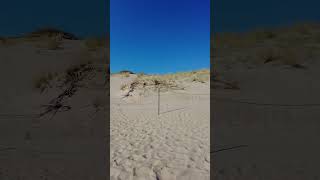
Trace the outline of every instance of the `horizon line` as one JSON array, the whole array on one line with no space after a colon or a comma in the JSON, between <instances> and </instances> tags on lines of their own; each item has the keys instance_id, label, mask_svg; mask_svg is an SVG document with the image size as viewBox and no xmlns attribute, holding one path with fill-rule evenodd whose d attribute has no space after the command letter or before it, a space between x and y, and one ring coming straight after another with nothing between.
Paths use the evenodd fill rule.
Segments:
<instances>
[{"instance_id":1,"label":"horizon line","mask_svg":"<svg viewBox=\"0 0 320 180\"><path fill-rule=\"evenodd\" d=\"M153 75L157 75L172 74L183 72L190 72L204 70L209 70L210 72L210 67L205 67L207 68L197 68L193 70L184 70L172 72L165 72L161 73L157 72L152 72L148 73L139 71L141 72L135 72L131 70L125 69L118 71L112 71L111 69L110 74L114 74L121 73L123 71L128 71L133 73L134 74L138 74L140 73Z\"/></svg>"}]
</instances>

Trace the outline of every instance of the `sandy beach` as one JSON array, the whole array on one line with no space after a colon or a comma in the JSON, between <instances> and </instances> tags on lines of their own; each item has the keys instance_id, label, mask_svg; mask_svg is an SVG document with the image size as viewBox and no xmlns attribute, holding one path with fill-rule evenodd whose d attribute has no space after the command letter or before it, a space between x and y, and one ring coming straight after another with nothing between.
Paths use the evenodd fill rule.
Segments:
<instances>
[{"instance_id":1,"label":"sandy beach","mask_svg":"<svg viewBox=\"0 0 320 180\"><path fill-rule=\"evenodd\" d=\"M120 74L113 74L111 77L110 107L111 111L110 134L111 132L110 153L111 180L141 179L150 180L195 180L209 179L210 171L210 100L209 102L210 85L209 80L205 82L186 82L182 80L180 86L184 86L183 90L179 89L160 90L160 113L158 116L158 96L157 89L152 88L146 91L146 88L136 89L131 92L129 96L125 96L131 90L120 87L126 84L132 84L139 77L134 74L124 76Z\"/></svg>"}]
</instances>

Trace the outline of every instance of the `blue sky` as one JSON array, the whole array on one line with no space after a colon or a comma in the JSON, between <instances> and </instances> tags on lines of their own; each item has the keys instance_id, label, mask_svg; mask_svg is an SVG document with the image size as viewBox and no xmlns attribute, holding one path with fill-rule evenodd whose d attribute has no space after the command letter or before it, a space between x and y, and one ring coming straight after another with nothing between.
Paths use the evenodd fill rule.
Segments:
<instances>
[{"instance_id":1,"label":"blue sky","mask_svg":"<svg viewBox=\"0 0 320 180\"><path fill-rule=\"evenodd\" d=\"M53 1L37 0L2 0L1 3L0 19L1 25L0 32L0 36L11 36L20 35L24 33L29 32L42 27L47 26L60 28L65 31L73 33L79 36L104 36L107 32L107 0L57 0Z\"/></svg>"},{"instance_id":2,"label":"blue sky","mask_svg":"<svg viewBox=\"0 0 320 180\"><path fill-rule=\"evenodd\" d=\"M210 0L183 0L185 1L171 0L154 1L148 0L111 0L110 3L110 49L111 71L115 72L126 69L136 72L155 73L167 73L181 71L186 71L204 68L208 68L210 64L210 57L209 53L210 43Z\"/></svg>"},{"instance_id":3,"label":"blue sky","mask_svg":"<svg viewBox=\"0 0 320 180\"><path fill-rule=\"evenodd\" d=\"M245 31L257 28L264 27L273 27L293 24L294 23L305 22L305 21L309 22L320 21L320 15L319 11L320 1L318 0L303 0L305 1L297 0L263 0L265 1L257 0L256 1L250 0L213 0L213 23L214 21L213 30L216 32L226 32Z\"/></svg>"},{"instance_id":4,"label":"blue sky","mask_svg":"<svg viewBox=\"0 0 320 180\"><path fill-rule=\"evenodd\" d=\"M111 6L111 71L116 71L127 69L139 72L143 71L147 73L163 73L190 70L209 67L209 42L210 0L164 0L160 1L146 0L110 0ZM80 36L102 36L108 33L107 0L57 0L53 1L33 0L24 1L18 0L2 0L1 4L2 8L0 12L0 36L14 36L29 32L41 27L50 26L56 27ZM275 26L307 21L320 21L320 15L317 10L320 5L320 0L281 0L256 1L248 0L213 0L213 19L214 25L212 29L219 32L232 31L244 31L258 27Z\"/></svg>"}]
</instances>

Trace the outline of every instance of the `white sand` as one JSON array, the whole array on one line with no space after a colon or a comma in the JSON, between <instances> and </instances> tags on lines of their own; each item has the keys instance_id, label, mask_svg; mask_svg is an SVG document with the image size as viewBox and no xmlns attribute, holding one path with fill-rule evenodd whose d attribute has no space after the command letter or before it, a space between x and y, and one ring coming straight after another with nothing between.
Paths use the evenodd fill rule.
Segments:
<instances>
[{"instance_id":1,"label":"white sand","mask_svg":"<svg viewBox=\"0 0 320 180\"><path fill-rule=\"evenodd\" d=\"M184 91L171 90L168 92L162 92L160 100L160 115L157 114L157 93L152 93L145 96L134 95L125 99L120 98L123 93L120 89L121 84L129 83L137 76L123 77L114 74L111 78L111 118L110 131L111 135L110 152L111 180L128 180L133 179L158 180L196 180L209 179L210 169L210 125L209 83L190 83L185 85L189 86Z\"/></svg>"}]
</instances>

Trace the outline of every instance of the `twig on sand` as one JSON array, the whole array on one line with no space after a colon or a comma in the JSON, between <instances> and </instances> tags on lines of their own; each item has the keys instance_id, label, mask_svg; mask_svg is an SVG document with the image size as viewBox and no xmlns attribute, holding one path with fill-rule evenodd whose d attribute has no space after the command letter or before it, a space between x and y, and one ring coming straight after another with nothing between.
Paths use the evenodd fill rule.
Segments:
<instances>
[{"instance_id":1,"label":"twig on sand","mask_svg":"<svg viewBox=\"0 0 320 180\"><path fill-rule=\"evenodd\" d=\"M236 149L244 147L248 147L248 145L239 145L237 146L233 146L228 148L224 148L212 151L209 153L213 154L224 151Z\"/></svg>"},{"instance_id":2,"label":"twig on sand","mask_svg":"<svg viewBox=\"0 0 320 180\"><path fill-rule=\"evenodd\" d=\"M53 114L51 118L50 119L50 120L55 116L57 112L69 111L71 108L71 106L67 106L62 104L59 102L58 103L51 105L52 104L48 105L43 105L44 107L48 107L45 109L47 109L46 111L40 114L40 118L41 117L51 112L53 112Z\"/></svg>"},{"instance_id":3,"label":"twig on sand","mask_svg":"<svg viewBox=\"0 0 320 180\"><path fill-rule=\"evenodd\" d=\"M123 99L127 97L131 96L131 94L135 89L138 84L138 83L139 82L135 81L131 83L129 89L129 91L121 98Z\"/></svg>"},{"instance_id":4,"label":"twig on sand","mask_svg":"<svg viewBox=\"0 0 320 180\"><path fill-rule=\"evenodd\" d=\"M40 113L40 117L41 117L49 113L53 112L51 119L55 116L57 112L69 111L71 108L71 106L66 105L62 102L67 98L69 98L73 96L79 89L83 85L79 84L79 83L87 78L87 79L91 79L90 75L96 75L91 73L94 71L93 67L82 66L79 68L75 68L68 71L63 84L61 87L67 86L66 87L62 93L61 93L55 98L50 101L48 105L42 105L42 107L46 107L45 111L42 113Z\"/></svg>"}]
</instances>

